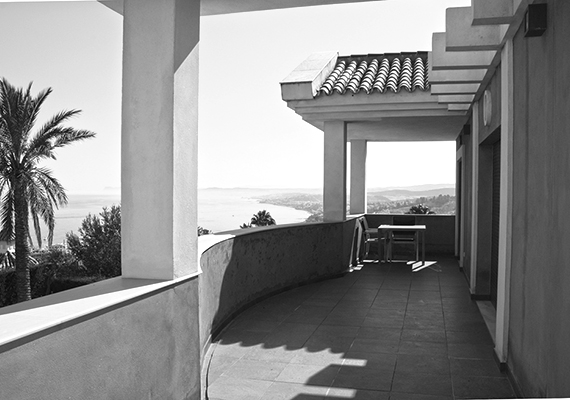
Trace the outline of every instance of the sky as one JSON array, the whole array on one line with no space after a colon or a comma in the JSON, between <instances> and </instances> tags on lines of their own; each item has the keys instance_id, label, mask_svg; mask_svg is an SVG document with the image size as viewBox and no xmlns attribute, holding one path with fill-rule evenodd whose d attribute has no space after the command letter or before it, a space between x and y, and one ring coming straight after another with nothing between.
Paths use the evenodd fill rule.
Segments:
<instances>
[{"instance_id":1,"label":"sky","mask_svg":"<svg viewBox=\"0 0 570 400\"><path fill-rule=\"evenodd\" d=\"M281 101L279 82L313 52L336 51L341 55L431 50L431 33L445 31L445 8L470 5L470 0L390 0L355 4L309 7L205 17L201 18L199 110L199 187L322 188L323 174L323 133L305 122ZM16 86L24 86L33 81L34 92L50 86L54 91L43 107L40 122L62 109L82 109L82 114L69 122L73 127L97 132L96 138L59 150L57 161L46 163L70 193L98 193L120 186L122 16L97 2L34 3L5 3L0 0L0 75ZM423 143L369 143L367 169L367 187L386 187L455 182L455 142ZM381 173L385 166L395 162L403 152L418 156L416 164L409 164L396 175Z\"/></svg>"}]
</instances>

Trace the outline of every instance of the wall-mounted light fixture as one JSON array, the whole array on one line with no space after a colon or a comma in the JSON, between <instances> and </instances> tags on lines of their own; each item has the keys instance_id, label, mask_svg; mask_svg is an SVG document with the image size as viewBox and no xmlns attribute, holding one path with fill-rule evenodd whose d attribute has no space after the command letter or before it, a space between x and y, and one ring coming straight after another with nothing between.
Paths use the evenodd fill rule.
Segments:
<instances>
[{"instance_id":1,"label":"wall-mounted light fixture","mask_svg":"<svg viewBox=\"0 0 570 400\"><path fill-rule=\"evenodd\" d=\"M525 37L533 37L542 36L546 30L547 26L547 3L541 3L539 4L530 4L525 15Z\"/></svg>"}]
</instances>

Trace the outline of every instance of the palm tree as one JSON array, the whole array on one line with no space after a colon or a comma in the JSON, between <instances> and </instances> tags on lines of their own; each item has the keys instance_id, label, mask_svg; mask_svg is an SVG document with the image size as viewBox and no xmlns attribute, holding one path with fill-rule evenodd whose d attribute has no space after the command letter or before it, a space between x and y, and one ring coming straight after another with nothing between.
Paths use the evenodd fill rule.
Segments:
<instances>
[{"instance_id":1,"label":"palm tree","mask_svg":"<svg viewBox=\"0 0 570 400\"><path fill-rule=\"evenodd\" d=\"M262 226L274 225L277 223L276 222L273 218L268 211L264 210L260 211L258 211L251 219L251 225Z\"/></svg>"},{"instance_id":2,"label":"palm tree","mask_svg":"<svg viewBox=\"0 0 570 400\"><path fill-rule=\"evenodd\" d=\"M55 150L77 141L94 137L94 132L62 126L65 121L78 114L80 110L60 111L33 133L32 132L42 105L51 92L51 88L44 89L34 98L31 93L32 82L26 89L13 87L6 79L2 78L0 82L0 195L2 199L0 218L2 225L0 232L0 240L15 240L15 259L18 302L31 299L30 276L28 264L29 248L28 242L29 230L29 217L31 216L35 226L39 226L39 217L43 219L49 230L53 232L54 220L54 207L67 204L67 197L63 187L49 169L39 166L39 162L45 159L56 159Z\"/></svg>"}]
</instances>

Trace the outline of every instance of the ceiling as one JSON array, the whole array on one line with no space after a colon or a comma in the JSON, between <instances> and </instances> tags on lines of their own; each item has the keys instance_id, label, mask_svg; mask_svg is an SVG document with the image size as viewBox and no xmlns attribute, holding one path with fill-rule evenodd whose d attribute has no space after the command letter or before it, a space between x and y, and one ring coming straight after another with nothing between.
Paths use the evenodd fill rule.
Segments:
<instances>
[{"instance_id":1,"label":"ceiling","mask_svg":"<svg viewBox=\"0 0 570 400\"><path fill-rule=\"evenodd\" d=\"M201 15L205 16L212 15L265 10L311 6L348 3L353 3L375 1L383 1L381 0L201 0Z\"/></svg>"}]
</instances>

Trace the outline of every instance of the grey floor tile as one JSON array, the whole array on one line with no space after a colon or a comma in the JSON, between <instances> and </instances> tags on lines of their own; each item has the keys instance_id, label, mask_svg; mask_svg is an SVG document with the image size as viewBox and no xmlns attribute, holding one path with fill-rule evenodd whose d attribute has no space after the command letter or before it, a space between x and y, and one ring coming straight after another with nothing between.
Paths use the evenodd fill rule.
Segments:
<instances>
[{"instance_id":1,"label":"grey floor tile","mask_svg":"<svg viewBox=\"0 0 570 400\"><path fill-rule=\"evenodd\" d=\"M322 325L334 325L355 326L361 326L365 318L358 316L342 316L330 315L322 321Z\"/></svg>"},{"instance_id":2,"label":"grey floor tile","mask_svg":"<svg viewBox=\"0 0 570 400\"><path fill-rule=\"evenodd\" d=\"M274 381L296 383L308 385L328 387L330 386L340 370L341 365L334 365L322 366L299 364L289 364L277 377Z\"/></svg>"},{"instance_id":3,"label":"grey floor tile","mask_svg":"<svg viewBox=\"0 0 570 400\"><path fill-rule=\"evenodd\" d=\"M380 340L396 341L400 341L402 331L401 329L386 327L372 327L362 326L358 332L358 338L364 338Z\"/></svg>"},{"instance_id":4,"label":"grey floor tile","mask_svg":"<svg viewBox=\"0 0 570 400\"><path fill-rule=\"evenodd\" d=\"M449 358L445 356L432 356L412 354L399 354L397 358L396 372L409 373L413 373L418 372L430 374L445 375L449 376L450 372Z\"/></svg>"},{"instance_id":5,"label":"grey floor tile","mask_svg":"<svg viewBox=\"0 0 570 400\"><path fill-rule=\"evenodd\" d=\"M295 356L291 361L291 363L296 364L317 365L321 365L325 366L330 365L341 365L344 355L343 353L337 353L333 352L329 349L325 349L320 351L312 352L307 349L301 349Z\"/></svg>"},{"instance_id":6,"label":"grey floor tile","mask_svg":"<svg viewBox=\"0 0 570 400\"><path fill-rule=\"evenodd\" d=\"M366 367L370 367L376 369L392 370L393 371L396 365L397 356L396 354L382 353L360 352L350 351L346 353L343 361L343 365L348 365Z\"/></svg>"},{"instance_id":7,"label":"grey floor tile","mask_svg":"<svg viewBox=\"0 0 570 400\"><path fill-rule=\"evenodd\" d=\"M349 400L347 399L356 400L389 400L389 392L384 391L380 391L360 389L338 388L330 388L327 394L326 400Z\"/></svg>"},{"instance_id":8,"label":"grey floor tile","mask_svg":"<svg viewBox=\"0 0 570 400\"><path fill-rule=\"evenodd\" d=\"M474 344L493 345L493 342L489 333L485 327L482 327L472 331L455 331L447 330L446 332L447 340L449 344Z\"/></svg>"},{"instance_id":9,"label":"grey floor tile","mask_svg":"<svg viewBox=\"0 0 570 400\"><path fill-rule=\"evenodd\" d=\"M466 343L448 343L448 351L450 357L459 358L482 359L493 359L494 355L493 345L476 344Z\"/></svg>"},{"instance_id":10,"label":"grey floor tile","mask_svg":"<svg viewBox=\"0 0 570 400\"><path fill-rule=\"evenodd\" d=\"M313 335L305 344L304 347L308 350L314 352L318 351L329 350L334 353L344 353L350 349L355 339L354 337L340 336L317 336Z\"/></svg>"},{"instance_id":11,"label":"grey floor tile","mask_svg":"<svg viewBox=\"0 0 570 400\"><path fill-rule=\"evenodd\" d=\"M453 376L453 387L456 398L493 398L497 399L516 398L514 392L510 383L506 377L475 377Z\"/></svg>"},{"instance_id":12,"label":"grey floor tile","mask_svg":"<svg viewBox=\"0 0 570 400\"><path fill-rule=\"evenodd\" d=\"M360 326L355 326L333 325L328 325L322 324L317 328L313 334L313 336L336 337L356 337L361 329Z\"/></svg>"},{"instance_id":13,"label":"grey floor tile","mask_svg":"<svg viewBox=\"0 0 570 400\"><path fill-rule=\"evenodd\" d=\"M208 396L210 399L231 400L256 400L263 399L263 395L271 385L272 381L264 381L258 380L227 377L222 376L208 388Z\"/></svg>"},{"instance_id":14,"label":"grey floor tile","mask_svg":"<svg viewBox=\"0 0 570 400\"><path fill-rule=\"evenodd\" d=\"M451 400L454 399L450 396L427 395L419 394L405 393L391 392L390 395L390 400Z\"/></svg>"},{"instance_id":15,"label":"grey floor tile","mask_svg":"<svg viewBox=\"0 0 570 400\"><path fill-rule=\"evenodd\" d=\"M404 324L404 318L399 316L393 317L374 317L368 316L363 320L362 325L364 327L386 328L401 329Z\"/></svg>"},{"instance_id":16,"label":"grey floor tile","mask_svg":"<svg viewBox=\"0 0 570 400\"><path fill-rule=\"evenodd\" d=\"M235 363L224 372L223 376L241 379L268 380L274 380L285 368L288 364L284 363L263 361L259 360L245 359L242 358Z\"/></svg>"},{"instance_id":17,"label":"grey floor tile","mask_svg":"<svg viewBox=\"0 0 570 400\"><path fill-rule=\"evenodd\" d=\"M399 344L399 340L383 338L369 338L357 337L354 342L350 350L357 352L372 352L396 354L398 351Z\"/></svg>"},{"instance_id":18,"label":"grey floor tile","mask_svg":"<svg viewBox=\"0 0 570 400\"><path fill-rule=\"evenodd\" d=\"M311 386L299 384L280 382L274 382L265 392L263 395L262 400L321 400L325 399L328 388L326 387Z\"/></svg>"},{"instance_id":19,"label":"grey floor tile","mask_svg":"<svg viewBox=\"0 0 570 400\"><path fill-rule=\"evenodd\" d=\"M391 390L395 392L431 395L446 396L452 396L452 388L451 379L449 375L428 374L420 372L400 372L396 371L394 378L394 382Z\"/></svg>"},{"instance_id":20,"label":"grey floor tile","mask_svg":"<svg viewBox=\"0 0 570 400\"><path fill-rule=\"evenodd\" d=\"M434 330L412 329L403 329L401 337L402 341L421 342L425 342L446 343L446 334L445 330Z\"/></svg>"},{"instance_id":21,"label":"grey floor tile","mask_svg":"<svg viewBox=\"0 0 570 400\"><path fill-rule=\"evenodd\" d=\"M450 358L451 376L481 376L500 377L504 377L504 374L500 371L499 367L494 359L466 359Z\"/></svg>"},{"instance_id":22,"label":"grey floor tile","mask_svg":"<svg viewBox=\"0 0 570 400\"><path fill-rule=\"evenodd\" d=\"M446 345L442 343L433 342L405 341L401 340L399 348L398 353L401 354L427 355L434 356L448 356L448 349Z\"/></svg>"},{"instance_id":23,"label":"grey floor tile","mask_svg":"<svg viewBox=\"0 0 570 400\"><path fill-rule=\"evenodd\" d=\"M391 387L394 371L389 369L378 368L374 366L365 366L343 365L340 369L332 385L334 387L354 389L360 389L382 391L389 391Z\"/></svg>"},{"instance_id":24,"label":"grey floor tile","mask_svg":"<svg viewBox=\"0 0 570 400\"><path fill-rule=\"evenodd\" d=\"M342 278L300 288L268 299L247 310L221 335L215 350L209 374L209 394L211 399L226 400L286 399L303 400L332 399L451 400L454 389L456 398L511 396L513 389L494 363L492 341L475 303L471 301L465 279L458 269L455 261L445 260L437 265L441 272L429 271L425 274L413 274L405 263L381 264L367 264L361 270Z\"/></svg>"},{"instance_id":25,"label":"grey floor tile","mask_svg":"<svg viewBox=\"0 0 570 400\"><path fill-rule=\"evenodd\" d=\"M287 363L291 361L300 350L296 349L289 349L285 346L273 347L269 347L265 345L261 345L253 349L242 357L242 359L255 360L268 362L281 363Z\"/></svg>"}]
</instances>

